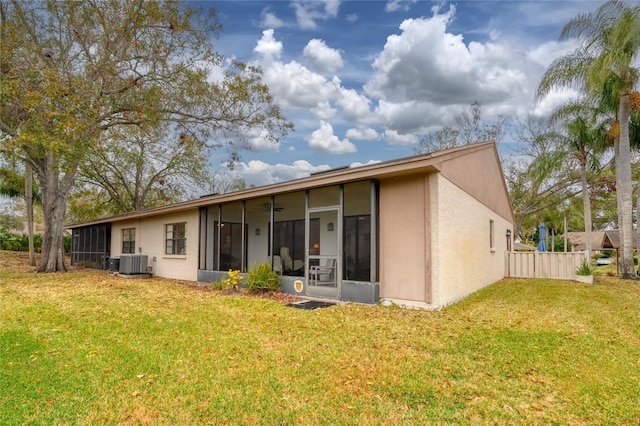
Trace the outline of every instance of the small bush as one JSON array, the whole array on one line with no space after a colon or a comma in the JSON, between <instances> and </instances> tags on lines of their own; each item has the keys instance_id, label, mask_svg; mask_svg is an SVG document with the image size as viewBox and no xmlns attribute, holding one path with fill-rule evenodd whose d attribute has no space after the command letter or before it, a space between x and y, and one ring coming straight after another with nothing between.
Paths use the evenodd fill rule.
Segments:
<instances>
[{"instance_id":1,"label":"small bush","mask_svg":"<svg viewBox=\"0 0 640 426\"><path fill-rule=\"evenodd\" d=\"M4 250L19 251L29 251L28 235L24 234L15 234L10 232L4 228L0 228L0 249ZM39 234L34 234L34 248L35 252L41 252L42 244L42 236ZM65 236L65 253L69 255L71 246L71 236Z\"/></svg>"},{"instance_id":2,"label":"small bush","mask_svg":"<svg viewBox=\"0 0 640 426\"><path fill-rule=\"evenodd\" d=\"M239 288L239 284L243 278L239 270L229 270L227 274L227 278L223 279L219 281L214 281L212 284L212 288L216 290L224 290L231 289L237 291Z\"/></svg>"},{"instance_id":3,"label":"small bush","mask_svg":"<svg viewBox=\"0 0 640 426\"><path fill-rule=\"evenodd\" d=\"M280 278L277 273L277 272L272 269L270 264L265 262L257 265L253 265L247 276L247 282L249 291L253 292L266 291L278 291L280 287Z\"/></svg>"},{"instance_id":4,"label":"small bush","mask_svg":"<svg viewBox=\"0 0 640 426\"><path fill-rule=\"evenodd\" d=\"M586 260L584 260L581 265L576 271L576 275L583 276L588 276L593 275L594 270L589 264Z\"/></svg>"},{"instance_id":5,"label":"small bush","mask_svg":"<svg viewBox=\"0 0 640 426\"><path fill-rule=\"evenodd\" d=\"M211 284L213 290L223 290L225 289L225 285L224 281L226 280L221 280L219 281L213 281Z\"/></svg>"},{"instance_id":6,"label":"small bush","mask_svg":"<svg viewBox=\"0 0 640 426\"><path fill-rule=\"evenodd\" d=\"M66 255L71 254L72 242L72 237L66 234L63 238L64 246L64 251ZM41 248L42 244L41 237L40 235L34 235L34 243ZM37 250L35 251L39 251L41 250Z\"/></svg>"}]
</instances>

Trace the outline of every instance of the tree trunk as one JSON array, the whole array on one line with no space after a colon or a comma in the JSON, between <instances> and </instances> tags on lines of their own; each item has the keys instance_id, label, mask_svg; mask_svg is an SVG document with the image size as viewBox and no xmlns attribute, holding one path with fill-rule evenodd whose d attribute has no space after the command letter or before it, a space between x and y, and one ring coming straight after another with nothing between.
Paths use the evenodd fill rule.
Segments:
<instances>
[{"instance_id":1,"label":"tree trunk","mask_svg":"<svg viewBox=\"0 0 640 426\"><path fill-rule=\"evenodd\" d=\"M621 200L617 189L621 187L620 182L620 173L618 172L620 169L620 158L619 139L619 135L616 137L614 137L614 156L615 178L616 195L617 217L617 227L619 234L619 241L622 242L623 240L622 217L622 213ZM621 265L619 260L623 257L624 248L620 245L619 249L616 250L616 265L617 273L621 275Z\"/></svg>"},{"instance_id":2,"label":"tree trunk","mask_svg":"<svg viewBox=\"0 0 640 426\"><path fill-rule=\"evenodd\" d=\"M636 213L637 215L640 210L640 181L639 179L637 189L638 193L636 197ZM640 222L637 222L636 227L636 243L637 245L639 240L640 242ZM638 267L638 271L637 276L640 276L640 264ZM638 247L636 247L636 253L639 253L638 251Z\"/></svg>"},{"instance_id":3,"label":"tree trunk","mask_svg":"<svg viewBox=\"0 0 640 426\"><path fill-rule=\"evenodd\" d=\"M53 154L49 153L46 158L40 160L37 173L41 188L43 205L44 231L42 239L42 258L36 269L37 272L66 272L68 268L64 260L64 218L67 200L77 167L72 165L61 178L57 169L58 164Z\"/></svg>"},{"instance_id":4,"label":"tree trunk","mask_svg":"<svg viewBox=\"0 0 640 426\"><path fill-rule=\"evenodd\" d=\"M36 266L35 258L34 239L33 230L34 232L33 219L33 173L31 165L27 160L25 163L25 195L27 219L28 236L29 264L32 266Z\"/></svg>"},{"instance_id":5,"label":"tree trunk","mask_svg":"<svg viewBox=\"0 0 640 426\"><path fill-rule=\"evenodd\" d=\"M564 248L564 252L566 253L568 248L568 244L567 225L567 218L565 214L563 224Z\"/></svg>"},{"instance_id":6,"label":"tree trunk","mask_svg":"<svg viewBox=\"0 0 640 426\"><path fill-rule=\"evenodd\" d=\"M621 246L623 250L622 257L622 278L633 278L634 270L632 241L633 233L632 208L633 210L632 196L629 129L629 119L628 106L629 98L628 94L623 94L620 99L619 117L620 127L619 154L619 161L617 165L616 174L619 177L617 191L619 211L621 222L619 226L621 233Z\"/></svg>"},{"instance_id":7,"label":"tree trunk","mask_svg":"<svg viewBox=\"0 0 640 426\"><path fill-rule=\"evenodd\" d=\"M581 158L581 182L583 202L586 248L588 262L591 262L592 244L591 231L592 233L592 222L591 207L587 176L587 171L586 158Z\"/></svg>"}]
</instances>

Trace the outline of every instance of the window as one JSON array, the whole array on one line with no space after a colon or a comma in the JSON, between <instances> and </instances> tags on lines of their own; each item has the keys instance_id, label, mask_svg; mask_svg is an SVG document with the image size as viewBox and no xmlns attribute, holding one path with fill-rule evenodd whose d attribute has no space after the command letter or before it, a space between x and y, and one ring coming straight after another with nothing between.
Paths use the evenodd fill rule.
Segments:
<instances>
[{"instance_id":1,"label":"window","mask_svg":"<svg viewBox=\"0 0 640 426\"><path fill-rule=\"evenodd\" d=\"M305 220L291 220L289 221L274 222L274 236L273 241L274 253L278 256L283 247L289 248L289 255L293 261L298 260L304 261L305 257ZM319 219L310 219L310 225L309 254L314 255L319 254L320 230L320 223ZM288 275L295 274L296 271L285 271ZM303 270L298 270L298 274L302 274Z\"/></svg>"},{"instance_id":2,"label":"window","mask_svg":"<svg viewBox=\"0 0 640 426\"><path fill-rule=\"evenodd\" d=\"M490 243L490 247L493 251L495 249L494 238L494 221L492 220L490 220Z\"/></svg>"},{"instance_id":3,"label":"window","mask_svg":"<svg viewBox=\"0 0 640 426\"><path fill-rule=\"evenodd\" d=\"M127 228L122 230L122 254L135 254L135 228Z\"/></svg>"},{"instance_id":4,"label":"window","mask_svg":"<svg viewBox=\"0 0 640 426\"><path fill-rule=\"evenodd\" d=\"M371 281L371 264L372 220L371 216L372 206L372 181L363 181L344 185L344 216L343 239L343 280Z\"/></svg>"},{"instance_id":5,"label":"window","mask_svg":"<svg viewBox=\"0 0 640 426\"><path fill-rule=\"evenodd\" d=\"M371 220L370 215L359 215L357 216L349 216L344 218L344 262L343 275L346 280L370 281L371 237Z\"/></svg>"},{"instance_id":6,"label":"window","mask_svg":"<svg viewBox=\"0 0 640 426\"><path fill-rule=\"evenodd\" d=\"M214 231L214 247L217 247L218 238L217 231L220 235L220 262L218 270L222 271L235 270L243 270L242 265L243 254L242 251L243 247L242 240L242 223L222 222L219 227L216 220ZM246 245L245 247L245 259L246 257ZM247 230L246 225L244 230Z\"/></svg>"},{"instance_id":7,"label":"window","mask_svg":"<svg viewBox=\"0 0 640 426\"><path fill-rule=\"evenodd\" d=\"M166 225L166 239L165 254L169 255L173 255L178 254L182 255L186 254L186 223L175 223Z\"/></svg>"}]
</instances>

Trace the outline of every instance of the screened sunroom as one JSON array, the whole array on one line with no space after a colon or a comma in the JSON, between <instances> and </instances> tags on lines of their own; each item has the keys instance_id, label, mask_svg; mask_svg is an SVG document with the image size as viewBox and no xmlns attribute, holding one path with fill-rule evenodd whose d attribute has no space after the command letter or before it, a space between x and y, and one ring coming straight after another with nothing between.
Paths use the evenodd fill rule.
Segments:
<instances>
[{"instance_id":1,"label":"screened sunroom","mask_svg":"<svg viewBox=\"0 0 640 426\"><path fill-rule=\"evenodd\" d=\"M110 254L111 232L111 223L102 223L98 224L72 229L71 262L72 265L81 265L89 268L98 269L106 269Z\"/></svg>"},{"instance_id":2,"label":"screened sunroom","mask_svg":"<svg viewBox=\"0 0 640 426\"><path fill-rule=\"evenodd\" d=\"M285 292L307 296L375 303L379 299L377 250L378 184L372 180L362 181L276 194L269 196L200 207L198 281L207 282L223 278L229 270L249 271L253 265L266 261L282 274L282 288Z\"/></svg>"}]
</instances>

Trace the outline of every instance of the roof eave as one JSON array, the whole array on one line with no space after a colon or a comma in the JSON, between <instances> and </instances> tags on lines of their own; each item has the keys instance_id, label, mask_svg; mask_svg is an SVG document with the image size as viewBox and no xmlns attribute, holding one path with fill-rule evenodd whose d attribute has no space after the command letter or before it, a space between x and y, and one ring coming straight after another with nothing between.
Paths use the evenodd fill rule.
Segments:
<instances>
[{"instance_id":1,"label":"roof eave","mask_svg":"<svg viewBox=\"0 0 640 426\"><path fill-rule=\"evenodd\" d=\"M71 224L66 227L70 229L105 223L117 222L164 214L178 213L205 206L258 198L309 189L369 179L385 179L399 177L419 173L435 173L440 171L439 164L443 161L463 154L471 150L485 149L496 144L492 142L483 143L458 147L427 154L361 166L353 168L345 168L320 174L289 181L252 188L230 193L206 196L196 199L170 205L137 211L81 223Z\"/></svg>"}]
</instances>

